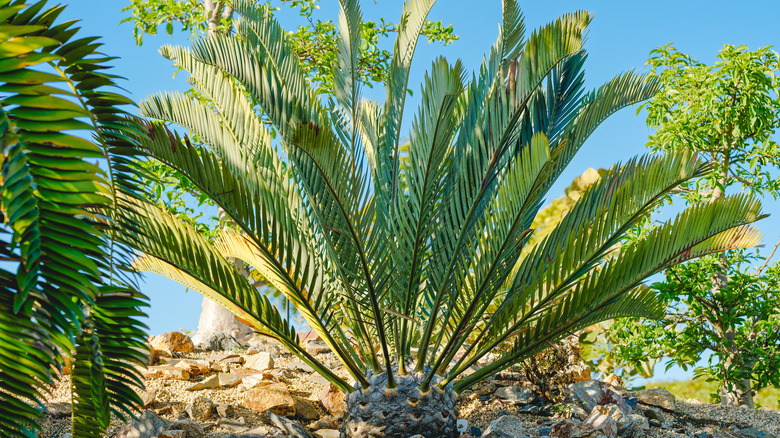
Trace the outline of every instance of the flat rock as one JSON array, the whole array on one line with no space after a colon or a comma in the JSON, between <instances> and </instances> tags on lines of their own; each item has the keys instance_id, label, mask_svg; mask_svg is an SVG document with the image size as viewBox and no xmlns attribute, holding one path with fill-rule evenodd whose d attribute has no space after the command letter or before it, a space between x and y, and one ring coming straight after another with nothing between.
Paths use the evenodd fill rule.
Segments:
<instances>
[{"instance_id":1,"label":"flat rock","mask_svg":"<svg viewBox=\"0 0 780 438\"><path fill-rule=\"evenodd\" d=\"M220 373L216 376L218 376L218 382L220 387L232 387L236 386L242 382L242 376L234 374L224 373Z\"/></svg>"},{"instance_id":2,"label":"flat rock","mask_svg":"<svg viewBox=\"0 0 780 438\"><path fill-rule=\"evenodd\" d=\"M302 372L312 373L315 371L312 367L305 363L300 361L294 361L287 364L287 368L291 370L304 371Z\"/></svg>"},{"instance_id":3,"label":"flat rock","mask_svg":"<svg viewBox=\"0 0 780 438\"><path fill-rule=\"evenodd\" d=\"M155 389L152 389L141 392L139 395L142 401L143 407L147 407L151 406L154 402L157 394L157 390Z\"/></svg>"},{"instance_id":4,"label":"flat rock","mask_svg":"<svg viewBox=\"0 0 780 438\"><path fill-rule=\"evenodd\" d=\"M511 415L504 415L495 420L492 421L482 435L483 438L524 438L529 436L524 433L522 421L519 417Z\"/></svg>"},{"instance_id":5,"label":"flat rock","mask_svg":"<svg viewBox=\"0 0 780 438\"><path fill-rule=\"evenodd\" d=\"M319 354L323 354L330 353L331 350L324 341L317 340L313 340L306 343L305 346L306 351L311 355L315 356Z\"/></svg>"},{"instance_id":6,"label":"flat rock","mask_svg":"<svg viewBox=\"0 0 780 438\"><path fill-rule=\"evenodd\" d=\"M500 388L495 391L495 395L503 400L516 404L523 405L530 404L535 401L536 397L530 389L524 388L520 389L515 386L509 386Z\"/></svg>"},{"instance_id":7,"label":"flat rock","mask_svg":"<svg viewBox=\"0 0 780 438\"><path fill-rule=\"evenodd\" d=\"M322 385L330 385L330 382L324 377L319 374L313 373L315 374L311 374L308 378L309 381L315 384Z\"/></svg>"},{"instance_id":8,"label":"flat rock","mask_svg":"<svg viewBox=\"0 0 780 438\"><path fill-rule=\"evenodd\" d=\"M181 419L173 422L169 427L169 429L174 430L179 430L186 431L187 438L206 438L207 435L204 429L200 424L195 421L186 419Z\"/></svg>"},{"instance_id":9,"label":"flat rock","mask_svg":"<svg viewBox=\"0 0 780 438\"><path fill-rule=\"evenodd\" d=\"M217 374L212 376L208 377L201 381L189 386L185 388L187 391L191 391L216 388L220 386L219 377Z\"/></svg>"},{"instance_id":10,"label":"flat rock","mask_svg":"<svg viewBox=\"0 0 780 438\"><path fill-rule=\"evenodd\" d=\"M160 438L187 438L188 436L187 432L183 430L166 430L168 431L164 431L157 437Z\"/></svg>"},{"instance_id":11,"label":"flat rock","mask_svg":"<svg viewBox=\"0 0 780 438\"><path fill-rule=\"evenodd\" d=\"M676 399L668 390L661 388L650 388L634 392L633 394L638 400L638 402L643 404L662 408L671 411L675 410Z\"/></svg>"},{"instance_id":12,"label":"flat rock","mask_svg":"<svg viewBox=\"0 0 780 438\"><path fill-rule=\"evenodd\" d=\"M266 352L260 352L256 354L249 357L245 363L243 367L259 371L263 371L275 368L274 367L274 361L270 353Z\"/></svg>"},{"instance_id":13,"label":"flat rock","mask_svg":"<svg viewBox=\"0 0 780 438\"><path fill-rule=\"evenodd\" d=\"M295 401L292 397L284 384L273 384L256 387L251 389L246 392L244 405L255 412L262 413L266 412L292 416L295 414Z\"/></svg>"},{"instance_id":14,"label":"flat rock","mask_svg":"<svg viewBox=\"0 0 780 438\"><path fill-rule=\"evenodd\" d=\"M144 410L137 420L133 420L126 425L115 434L115 438L155 438L167 428L167 421L158 417L149 410Z\"/></svg>"},{"instance_id":15,"label":"flat rock","mask_svg":"<svg viewBox=\"0 0 780 438\"><path fill-rule=\"evenodd\" d=\"M333 429L320 429L313 432L314 436L315 436L319 438L339 438L341 433L337 430Z\"/></svg>"},{"instance_id":16,"label":"flat rock","mask_svg":"<svg viewBox=\"0 0 780 438\"><path fill-rule=\"evenodd\" d=\"M173 331L157 335L149 341L152 347L157 351L171 356L175 353L181 353L185 354L194 352L194 345L191 339L187 336L179 332Z\"/></svg>"},{"instance_id":17,"label":"flat rock","mask_svg":"<svg viewBox=\"0 0 780 438\"><path fill-rule=\"evenodd\" d=\"M145 379L150 379L152 378L159 379L188 380L190 376L186 370L170 365L159 365L157 366L151 366L141 372Z\"/></svg>"},{"instance_id":18,"label":"flat rock","mask_svg":"<svg viewBox=\"0 0 780 438\"><path fill-rule=\"evenodd\" d=\"M313 438L307 432L303 426L298 423L283 416L276 414L272 412L269 412L268 415L273 424L286 432L293 438Z\"/></svg>"},{"instance_id":19,"label":"flat rock","mask_svg":"<svg viewBox=\"0 0 780 438\"><path fill-rule=\"evenodd\" d=\"M190 359L182 359L177 361L174 365L177 368L187 371L190 376L193 376L209 374L211 372L211 368L209 362L204 360Z\"/></svg>"},{"instance_id":20,"label":"flat rock","mask_svg":"<svg viewBox=\"0 0 780 438\"><path fill-rule=\"evenodd\" d=\"M621 437L633 437L638 436L639 429L631 417L618 407L618 405L610 404L608 405L600 405L595 407L591 414L591 416L597 413L609 416L614 420L617 427L617 434Z\"/></svg>"},{"instance_id":21,"label":"flat rock","mask_svg":"<svg viewBox=\"0 0 780 438\"><path fill-rule=\"evenodd\" d=\"M615 405L622 411L626 414L631 414L633 410L620 394L616 393L611 389L607 389L601 399L598 403L598 405Z\"/></svg>"}]
</instances>

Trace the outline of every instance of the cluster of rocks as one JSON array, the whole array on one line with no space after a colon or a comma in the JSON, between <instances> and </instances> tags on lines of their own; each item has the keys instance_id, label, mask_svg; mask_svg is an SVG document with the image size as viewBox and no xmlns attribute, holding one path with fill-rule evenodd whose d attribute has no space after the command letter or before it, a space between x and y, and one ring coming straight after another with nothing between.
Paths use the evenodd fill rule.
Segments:
<instances>
[{"instance_id":1,"label":"cluster of rocks","mask_svg":"<svg viewBox=\"0 0 780 438\"><path fill-rule=\"evenodd\" d=\"M677 421L677 399L663 388L652 388L635 391L629 391L619 386L596 380L586 380L569 385L565 391L566 397L564 403L554 405L545 403L529 389L507 386L496 389L493 395L504 402L517 405L517 413L522 415L503 415L492 421L484 432L474 427L468 428L467 423L462 423L462 437L499 438L522 438L541 437L564 438L609 438L613 437L636 438L651 436L665 436L661 432L666 431L671 436L687 436L695 438L775 438L774 434L752 427L740 428L736 426L726 427L712 427L692 431L690 427L683 427L684 421ZM529 420L526 415L542 417L536 421Z\"/></svg>"},{"instance_id":2,"label":"cluster of rocks","mask_svg":"<svg viewBox=\"0 0 780 438\"><path fill-rule=\"evenodd\" d=\"M145 409L138 419L118 425L109 432L115 438L336 438L347 407L344 395L309 366L280 349L278 345L253 338L219 342L241 346L233 351L204 351L196 349L189 337L176 331L150 338L149 345L151 353L149 366L141 371L146 379L147 390L141 394ZM690 405L678 401L664 389L626 390L614 380L610 383L590 379L590 370L578 360L548 374L562 387L554 400L550 400L550 388L542 388L524 372L516 370L506 371L460 394L458 429L460 438L528 438L535 437L586 438L639 437L742 438L774 438L763 428L752 428L740 423L696 422L682 417L680 411ZM301 339L308 352L344 379L349 379L348 373L323 342L311 333L301 333Z\"/></svg>"}]
</instances>

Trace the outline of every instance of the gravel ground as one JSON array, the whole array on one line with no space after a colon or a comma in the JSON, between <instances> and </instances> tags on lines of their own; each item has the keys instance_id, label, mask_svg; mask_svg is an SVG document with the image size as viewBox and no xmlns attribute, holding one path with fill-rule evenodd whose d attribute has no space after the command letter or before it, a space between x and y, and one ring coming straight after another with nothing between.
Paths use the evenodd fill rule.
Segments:
<instances>
[{"instance_id":1,"label":"gravel ground","mask_svg":"<svg viewBox=\"0 0 780 438\"><path fill-rule=\"evenodd\" d=\"M689 433L711 431L715 428L726 429L754 427L780 436L780 411L731 408L710 404L703 404L691 400L687 402L677 401L675 412L663 412L670 430L653 428L647 437L682 437ZM223 403L233 405L235 412L230 420L238 427L252 427L271 424L265 415L259 414L243 407L244 394L240 387L209 389L194 391L184 390L194 382L160 379L148 379L146 383L147 389L156 391L155 401L150 408L169 420L174 420L189 402L198 396L208 397L216 404ZM503 403L493 396L482 402L479 397L492 394L496 384L483 383L461 395L458 405L459 417L467 419L470 425L485 430L490 422L504 415L518 415L526 425L526 433L537 436L539 427L550 427L556 419L530 415L518 414L516 405ZM296 399L311 401L322 417L327 414L318 402L319 394L324 385L311 381L312 374L287 369L287 364L299 360L292 356L275 357L275 369L270 371L278 381L285 384ZM46 404L50 412L43 424L44 432L40 437L51 437L60 427L65 426L62 432L69 432L70 402L70 376L63 376ZM209 432L209 438L225 437L226 430L214 420L203 424ZM211 359L225 353L189 354L189 358ZM321 354L317 358L326 364L336 360L332 354ZM115 418L109 433L115 432L123 423ZM348 378L344 368L337 368L341 377ZM679 428L686 431L676 432Z\"/></svg>"}]
</instances>

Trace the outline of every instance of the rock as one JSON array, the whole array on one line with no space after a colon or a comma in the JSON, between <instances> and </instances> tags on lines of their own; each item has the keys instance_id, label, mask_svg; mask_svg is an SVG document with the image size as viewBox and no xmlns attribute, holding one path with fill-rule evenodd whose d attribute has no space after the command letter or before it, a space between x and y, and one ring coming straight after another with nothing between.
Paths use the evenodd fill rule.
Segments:
<instances>
[{"instance_id":1,"label":"rock","mask_svg":"<svg viewBox=\"0 0 780 438\"><path fill-rule=\"evenodd\" d=\"M319 400L328 412L335 417L341 417L347 412L346 398L343 392L338 389L335 385L330 384L322 390L319 396Z\"/></svg>"},{"instance_id":2,"label":"rock","mask_svg":"<svg viewBox=\"0 0 780 438\"><path fill-rule=\"evenodd\" d=\"M627 414L631 414L633 410L623 398L622 396L616 393L610 389L607 389L602 397L598 403L598 405L616 405L623 413Z\"/></svg>"},{"instance_id":3,"label":"rock","mask_svg":"<svg viewBox=\"0 0 780 438\"><path fill-rule=\"evenodd\" d=\"M482 433L481 429L474 426L473 425L470 429L470 434L475 437L481 437Z\"/></svg>"},{"instance_id":4,"label":"rock","mask_svg":"<svg viewBox=\"0 0 780 438\"><path fill-rule=\"evenodd\" d=\"M522 421L519 417L511 415L504 415L489 423L489 427L484 431L483 438L518 438L527 437L527 435L523 434L523 426Z\"/></svg>"},{"instance_id":5,"label":"rock","mask_svg":"<svg viewBox=\"0 0 780 438\"><path fill-rule=\"evenodd\" d=\"M251 389L246 392L244 405L248 408L259 413L264 413L268 411L275 414L293 416L295 413L295 401L292 397L284 384L272 384L270 385L256 387Z\"/></svg>"},{"instance_id":6,"label":"rock","mask_svg":"<svg viewBox=\"0 0 780 438\"><path fill-rule=\"evenodd\" d=\"M273 383L273 381L265 379L263 375L251 375L247 376L242 376L242 387L245 389L250 389L261 385L265 385Z\"/></svg>"},{"instance_id":7,"label":"rock","mask_svg":"<svg viewBox=\"0 0 780 438\"><path fill-rule=\"evenodd\" d=\"M609 384L611 385L620 386L622 385L622 381L619 377L614 374L611 374L605 378L604 381Z\"/></svg>"},{"instance_id":8,"label":"rock","mask_svg":"<svg viewBox=\"0 0 780 438\"><path fill-rule=\"evenodd\" d=\"M249 357L244 365L245 368L253 369L259 371L263 371L274 368L274 361L270 354L266 352L261 352L256 354Z\"/></svg>"},{"instance_id":9,"label":"rock","mask_svg":"<svg viewBox=\"0 0 780 438\"><path fill-rule=\"evenodd\" d=\"M194 352L194 345L191 339L187 336L179 332L173 331L156 336L150 340L151 346L156 350L165 354L169 357L173 356L176 353L181 353L185 354Z\"/></svg>"},{"instance_id":10,"label":"rock","mask_svg":"<svg viewBox=\"0 0 780 438\"><path fill-rule=\"evenodd\" d=\"M516 404L525 405L533 403L537 398L530 389L526 388L519 389L515 386L501 387L495 391L495 395L503 400Z\"/></svg>"},{"instance_id":11,"label":"rock","mask_svg":"<svg viewBox=\"0 0 780 438\"><path fill-rule=\"evenodd\" d=\"M611 404L607 405L600 405L595 407L591 413L591 417L595 414L600 414L609 416L614 420L617 427L617 434L621 437L633 437L637 435L639 429L631 417L627 414L615 404Z\"/></svg>"},{"instance_id":12,"label":"rock","mask_svg":"<svg viewBox=\"0 0 780 438\"><path fill-rule=\"evenodd\" d=\"M331 350L324 341L318 341L314 340L306 343L305 348L308 353L313 356L320 354L330 353Z\"/></svg>"},{"instance_id":13,"label":"rock","mask_svg":"<svg viewBox=\"0 0 780 438\"><path fill-rule=\"evenodd\" d=\"M263 426L257 426L257 427L247 430L242 431L241 433L235 434L226 435L225 438L265 438L276 437L279 435L270 435L271 431L267 427Z\"/></svg>"},{"instance_id":14,"label":"rock","mask_svg":"<svg viewBox=\"0 0 780 438\"><path fill-rule=\"evenodd\" d=\"M305 363L300 361L294 361L287 364L287 368L291 370L304 371L302 372L312 373L315 371L312 367Z\"/></svg>"},{"instance_id":15,"label":"rock","mask_svg":"<svg viewBox=\"0 0 780 438\"><path fill-rule=\"evenodd\" d=\"M665 419L662 413L656 409L655 409L649 408L651 409L644 409L642 412L645 417L649 420L651 421L656 420L659 424L659 425L665 422Z\"/></svg>"},{"instance_id":16,"label":"rock","mask_svg":"<svg viewBox=\"0 0 780 438\"><path fill-rule=\"evenodd\" d=\"M551 428L550 437L561 438L587 438L594 437L598 434L592 425L571 419L561 419Z\"/></svg>"},{"instance_id":17,"label":"rock","mask_svg":"<svg viewBox=\"0 0 780 438\"><path fill-rule=\"evenodd\" d=\"M236 386L242 382L242 376L234 374L224 373L220 373L217 375L218 379L219 386L224 387L232 387Z\"/></svg>"},{"instance_id":18,"label":"rock","mask_svg":"<svg viewBox=\"0 0 780 438\"><path fill-rule=\"evenodd\" d=\"M312 341L322 341L321 337L313 330L309 330L302 332L298 333L299 339L301 344L305 344Z\"/></svg>"},{"instance_id":19,"label":"rock","mask_svg":"<svg viewBox=\"0 0 780 438\"><path fill-rule=\"evenodd\" d=\"M166 430L168 431L164 431L157 437L160 438L187 438L187 432L183 430Z\"/></svg>"},{"instance_id":20,"label":"rock","mask_svg":"<svg viewBox=\"0 0 780 438\"><path fill-rule=\"evenodd\" d=\"M567 401L577 404L588 412L590 412L599 402L610 387L609 385L604 382L597 380L588 380L569 385L565 392Z\"/></svg>"},{"instance_id":21,"label":"rock","mask_svg":"<svg viewBox=\"0 0 780 438\"><path fill-rule=\"evenodd\" d=\"M340 437L340 433L338 430L332 429L320 429L313 432L316 437L323 438L338 438Z\"/></svg>"},{"instance_id":22,"label":"rock","mask_svg":"<svg viewBox=\"0 0 780 438\"><path fill-rule=\"evenodd\" d=\"M551 428L547 427L542 427L540 428L539 429L539 436L542 437L546 437L550 436L551 432Z\"/></svg>"},{"instance_id":23,"label":"rock","mask_svg":"<svg viewBox=\"0 0 780 438\"><path fill-rule=\"evenodd\" d=\"M633 409L637 409L638 404L638 400L636 397L630 396L628 397L624 397L624 399L629 406Z\"/></svg>"},{"instance_id":24,"label":"rock","mask_svg":"<svg viewBox=\"0 0 780 438\"><path fill-rule=\"evenodd\" d=\"M190 391L215 388L219 387L219 375L214 375L209 377L208 377L201 381L187 387L185 390Z\"/></svg>"},{"instance_id":25,"label":"rock","mask_svg":"<svg viewBox=\"0 0 780 438\"><path fill-rule=\"evenodd\" d=\"M308 379L311 382L320 385L330 385L330 382L324 377L319 374L314 373L309 376Z\"/></svg>"},{"instance_id":26,"label":"rock","mask_svg":"<svg viewBox=\"0 0 780 438\"><path fill-rule=\"evenodd\" d=\"M202 360L183 359L178 361L173 365L176 367L187 371L190 376L195 376L208 374L212 371L209 362Z\"/></svg>"},{"instance_id":27,"label":"rock","mask_svg":"<svg viewBox=\"0 0 780 438\"><path fill-rule=\"evenodd\" d=\"M675 409L676 398L667 390L662 388L650 388L638 391L633 394L638 400L638 402L643 404L662 408L671 411Z\"/></svg>"},{"instance_id":28,"label":"rock","mask_svg":"<svg viewBox=\"0 0 780 438\"><path fill-rule=\"evenodd\" d=\"M281 353L281 349L279 345L275 342L269 342L260 337L254 337L248 341L249 347L247 351L248 354L255 354L259 352L265 352L269 353L273 357L278 357Z\"/></svg>"},{"instance_id":29,"label":"rock","mask_svg":"<svg viewBox=\"0 0 780 438\"><path fill-rule=\"evenodd\" d=\"M137 420L133 420L122 428L115 434L115 438L155 438L167 428L167 421L158 417L149 410L144 410Z\"/></svg>"},{"instance_id":30,"label":"rock","mask_svg":"<svg viewBox=\"0 0 780 438\"><path fill-rule=\"evenodd\" d=\"M609 415L594 408L594 409L585 421L586 424L590 424L595 429L607 437L613 437L617 436L618 428L616 421Z\"/></svg>"},{"instance_id":31,"label":"rock","mask_svg":"<svg viewBox=\"0 0 780 438\"><path fill-rule=\"evenodd\" d=\"M292 438L311 438L311 436L306 432L305 428L298 423L287 418L283 416L278 415L272 412L268 412L268 416L272 423L289 434Z\"/></svg>"},{"instance_id":32,"label":"rock","mask_svg":"<svg viewBox=\"0 0 780 438\"><path fill-rule=\"evenodd\" d=\"M212 351L230 351L241 350L245 347L232 336L221 332L213 334L200 342L198 345L201 349Z\"/></svg>"},{"instance_id":33,"label":"rock","mask_svg":"<svg viewBox=\"0 0 780 438\"><path fill-rule=\"evenodd\" d=\"M469 430L469 425L468 420L464 419L458 419L456 424L457 430L459 433L464 434L468 432Z\"/></svg>"},{"instance_id":34,"label":"rock","mask_svg":"<svg viewBox=\"0 0 780 438\"><path fill-rule=\"evenodd\" d=\"M220 417L225 418L232 416L234 412L234 409L232 405L226 404L218 404L217 403L216 408L217 413Z\"/></svg>"},{"instance_id":35,"label":"rock","mask_svg":"<svg viewBox=\"0 0 780 438\"><path fill-rule=\"evenodd\" d=\"M577 405L572 405L571 407L571 411L572 417L581 421L583 421L587 418L589 414L586 410L581 407Z\"/></svg>"},{"instance_id":36,"label":"rock","mask_svg":"<svg viewBox=\"0 0 780 438\"><path fill-rule=\"evenodd\" d=\"M307 421L313 421L319 419L319 413L312 403L308 401L304 400L296 400L295 405L296 417L302 420Z\"/></svg>"},{"instance_id":37,"label":"rock","mask_svg":"<svg viewBox=\"0 0 780 438\"><path fill-rule=\"evenodd\" d=\"M148 407L152 405L154 403L157 392L155 389L149 389L151 390L144 391L140 394L139 395L142 401L143 408L144 407Z\"/></svg>"},{"instance_id":38,"label":"rock","mask_svg":"<svg viewBox=\"0 0 780 438\"><path fill-rule=\"evenodd\" d=\"M630 414L629 416L634 423L640 430L645 431L649 430L650 428L649 423L647 418L642 415L638 414Z\"/></svg>"},{"instance_id":39,"label":"rock","mask_svg":"<svg viewBox=\"0 0 780 438\"><path fill-rule=\"evenodd\" d=\"M169 428L171 430L181 430L186 431L187 438L206 438L207 435L204 429L200 424L195 421L184 419L178 420L171 424Z\"/></svg>"},{"instance_id":40,"label":"rock","mask_svg":"<svg viewBox=\"0 0 780 438\"><path fill-rule=\"evenodd\" d=\"M254 370L256 369L246 368L231 368L233 369L229 369L229 373L244 376L258 375L262 375L263 373L262 371Z\"/></svg>"},{"instance_id":41,"label":"rock","mask_svg":"<svg viewBox=\"0 0 780 438\"><path fill-rule=\"evenodd\" d=\"M191 419L200 422L207 420L211 417L211 413L213 405L212 401L208 398L201 396L197 396L188 404L186 406L185 410Z\"/></svg>"},{"instance_id":42,"label":"rock","mask_svg":"<svg viewBox=\"0 0 780 438\"><path fill-rule=\"evenodd\" d=\"M776 438L776 435L773 434L766 431L750 427L752 428L747 428L738 430L737 432L742 435L746 437L755 438Z\"/></svg>"},{"instance_id":43,"label":"rock","mask_svg":"<svg viewBox=\"0 0 780 438\"><path fill-rule=\"evenodd\" d=\"M330 415L327 415L309 425L312 430L323 429L332 429L336 430L339 429L341 423L340 419Z\"/></svg>"},{"instance_id":44,"label":"rock","mask_svg":"<svg viewBox=\"0 0 780 438\"><path fill-rule=\"evenodd\" d=\"M161 379L189 380L190 376L186 370L169 365L160 365L158 366L151 366L141 372L145 379L150 379L152 378Z\"/></svg>"},{"instance_id":45,"label":"rock","mask_svg":"<svg viewBox=\"0 0 780 438\"><path fill-rule=\"evenodd\" d=\"M245 358L240 355L236 353L229 353L220 355L212 359L217 362L230 363L235 363L242 364L245 362Z\"/></svg>"}]
</instances>

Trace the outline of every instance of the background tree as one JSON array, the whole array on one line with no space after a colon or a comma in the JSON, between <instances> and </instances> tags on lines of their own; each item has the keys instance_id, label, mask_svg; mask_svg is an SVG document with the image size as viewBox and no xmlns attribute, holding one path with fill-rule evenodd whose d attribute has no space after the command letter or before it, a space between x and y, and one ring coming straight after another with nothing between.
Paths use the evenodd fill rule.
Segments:
<instances>
[{"instance_id":1,"label":"background tree","mask_svg":"<svg viewBox=\"0 0 780 438\"><path fill-rule=\"evenodd\" d=\"M178 25L193 38L211 34L235 35L234 11L226 1L202 0L133 0L124 10L133 14L122 22L132 22L137 43L142 45L144 35L156 35L162 26L170 36ZM319 0L276 0L264 2L272 17L281 8L287 7L296 12L304 24L286 34L303 71L319 95L333 89L334 67L341 38L332 20L322 20L316 16ZM220 219L222 212L218 212L210 198L205 196L178 172L151 159L145 163L154 177L152 195L157 203L195 227L207 238L213 240L219 228L225 225ZM377 21L366 20L362 23L361 42L358 53L358 79L364 85L371 87L386 83L390 70L391 53L387 48L393 46L390 40L398 31L397 24L381 18ZM232 341L226 335L247 334L248 327L237 320L233 314L204 296L197 331L193 338L195 343L221 349L230 349ZM445 26L439 21L426 20L420 33L431 42L451 43L458 38L451 25ZM241 271L257 285L263 287L267 284L257 272L236 259ZM295 311L290 303L277 291L266 287L265 291L275 296L282 307L289 311ZM265 123L272 135L276 135L273 124ZM305 321L298 318L299 323L305 325ZM200 93L199 98L209 100ZM193 88L189 93L198 93Z\"/></svg>"},{"instance_id":2,"label":"background tree","mask_svg":"<svg viewBox=\"0 0 780 438\"><path fill-rule=\"evenodd\" d=\"M777 197L780 193L780 149L773 137L780 125L780 79L777 74L780 66L777 53L768 48L751 51L745 46L724 46L713 65L706 65L667 45L651 52L649 63L663 90L643 105L648 115L648 126L655 130L647 145L656 152L693 151L707 157L715 171L705 177L690 180L680 191L686 205L696 205L717 201L733 191ZM711 369L699 369L697 375L705 374L721 382L720 400L725 405L753 406L753 393L760 387L779 382L780 368L762 366L775 361L764 361L770 353L778 348L777 300L771 289L776 286L777 264L767 268L768 259L744 252L714 255L686 266L673 267L666 275L666 281L654 285L670 304L666 321L660 324L625 321L613 326L610 343L615 349L614 353L624 363L635 364L641 351L655 357L670 356L673 363L691 366L708 350L713 350L715 360ZM764 265L759 269L748 269L751 262Z\"/></svg>"},{"instance_id":3,"label":"background tree","mask_svg":"<svg viewBox=\"0 0 780 438\"><path fill-rule=\"evenodd\" d=\"M130 139L140 128L121 107L133 103L116 91L115 76L107 71L111 58L95 50L101 45L98 38L81 36L76 23L56 20L66 6L47 7L44 1L28 6L22 1L0 0L0 221L0 417L0 434L4 437L35 437L44 413L47 396L59 374L69 372L72 395L72 435L77 438L103 436L113 414L123 417L142 404L134 389L143 385L137 367L146 364L145 327L140 321L147 298L136 290L127 250L115 238L121 226L122 233L138 232L137 224L123 214L139 198L138 168L120 153L136 147Z\"/></svg>"}]
</instances>

